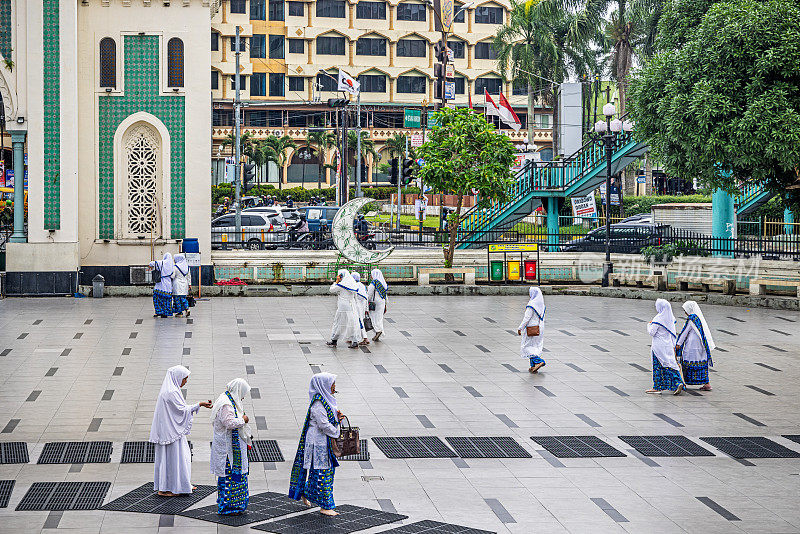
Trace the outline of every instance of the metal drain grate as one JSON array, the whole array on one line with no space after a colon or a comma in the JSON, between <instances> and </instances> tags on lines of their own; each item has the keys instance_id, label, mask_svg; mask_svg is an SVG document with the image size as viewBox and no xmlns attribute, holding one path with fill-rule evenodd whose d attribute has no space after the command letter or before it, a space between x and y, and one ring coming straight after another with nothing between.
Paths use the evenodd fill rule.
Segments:
<instances>
[{"instance_id":1,"label":"metal drain grate","mask_svg":"<svg viewBox=\"0 0 800 534\"><path fill-rule=\"evenodd\" d=\"M153 483L149 482L101 507L102 510L111 511L119 511L161 514L176 514L194 505L217 490L217 486L203 485L197 485L195 490L190 494L168 497L159 496L153 489Z\"/></svg>"},{"instance_id":2,"label":"metal drain grate","mask_svg":"<svg viewBox=\"0 0 800 534\"><path fill-rule=\"evenodd\" d=\"M253 440L252 449L248 450L248 458L249 462L284 462L285 460L276 440Z\"/></svg>"},{"instance_id":3,"label":"metal drain grate","mask_svg":"<svg viewBox=\"0 0 800 534\"><path fill-rule=\"evenodd\" d=\"M792 441L796 443L800 444L800 435L785 435L781 436Z\"/></svg>"},{"instance_id":4,"label":"metal drain grate","mask_svg":"<svg viewBox=\"0 0 800 534\"><path fill-rule=\"evenodd\" d=\"M383 531L381 534L474 534L496 534L495 532L483 530L429 520L426 520L410 524Z\"/></svg>"},{"instance_id":5,"label":"metal drain grate","mask_svg":"<svg viewBox=\"0 0 800 534\"><path fill-rule=\"evenodd\" d=\"M32 484L16 508L17 511L54 511L77 510L90 510L99 508L111 486L111 482L37 482Z\"/></svg>"},{"instance_id":6,"label":"metal drain grate","mask_svg":"<svg viewBox=\"0 0 800 534\"><path fill-rule=\"evenodd\" d=\"M15 482L14 480L0 480L0 508L7 508L13 489Z\"/></svg>"},{"instance_id":7,"label":"metal drain grate","mask_svg":"<svg viewBox=\"0 0 800 534\"><path fill-rule=\"evenodd\" d=\"M370 461L370 455L368 449L368 440L364 439L360 439L360 448L361 452L359 454L338 458L339 461Z\"/></svg>"},{"instance_id":8,"label":"metal drain grate","mask_svg":"<svg viewBox=\"0 0 800 534\"><path fill-rule=\"evenodd\" d=\"M408 516L350 505L342 505L335 508L339 515L331 517L316 513L304 514L255 526L250 528L279 534L293 534L302 532L304 534L346 534L407 519Z\"/></svg>"},{"instance_id":9,"label":"metal drain grate","mask_svg":"<svg viewBox=\"0 0 800 534\"><path fill-rule=\"evenodd\" d=\"M138 441L136 442L124 442L122 453L121 463L154 463L154 443L143 441Z\"/></svg>"},{"instance_id":10,"label":"metal drain grate","mask_svg":"<svg viewBox=\"0 0 800 534\"><path fill-rule=\"evenodd\" d=\"M700 439L722 451L724 453L736 459L755 458L800 458L800 454L777 443L764 437L701 437Z\"/></svg>"},{"instance_id":11,"label":"metal drain grate","mask_svg":"<svg viewBox=\"0 0 800 534\"><path fill-rule=\"evenodd\" d=\"M654 436L619 436L619 438L630 445L644 456L653 457L691 457L714 456L714 454L686 437L679 435L656 435Z\"/></svg>"},{"instance_id":12,"label":"metal drain grate","mask_svg":"<svg viewBox=\"0 0 800 534\"><path fill-rule=\"evenodd\" d=\"M433 436L416 436L412 437L373 437L372 439L378 447L388 458L397 459L420 458L448 458L457 457L457 454L450 449L442 442L440 438Z\"/></svg>"},{"instance_id":13,"label":"metal drain grate","mask_svg":"<svg viewBox=\"0 0 800 534\"><path fill-rule=\"evenodd\" d=\"M456 452L462 458L532 458L531 454L525 450L522 446L511 437L502 437L446 437L447 442Z\"/></svg>"},{"instance_id":14,"label":"metal drain grate","mask_svg":"<svg viewBox=\"0 0 800 534\"><path fill-rule=\"evenodd\" d=\"M177 513L178 515L233 527L237 527L286 515L309 509L300 502L289 499L286 495L272 492L266 492L250 496L246 511L239 515L229 516L219 515L217 504L189 510L185 510Z\"/></svg>"},{"instance_id":15,"label":"metal drain grate","mask_svg":"<svg viewBox=\"0 0 800 534\"><path fill-rule=\"evenodd\" d=\"M535 436L530 438L538 443L554 456L561 458L582 458L605 457L625 457L626 455L622 452L609 445L596 436Z\"/></svg>"},{"instance_id":16,"label":"metal drain grate","mask_svg":"<svg viewBox=\"0 0 800 534\"><path fill-rule=\"evenodd\" d=\"M27 443L23 442L7 442L3 443L0 443L0 464L7 464L28 463L29 459Z\"/></svg>"},{"instance_id":17,"label":"metal drain grate","mask_svg":"<svg viewBox=\"0 0 800 534\"><path fill-rule=\"evenodd\" d=\"M108 441L93 441L91 442L54 442L46 443L38 460L37 464L61 464L84 463L109 463L112 450L112 442Z\"/></svg>"}]
</instances>

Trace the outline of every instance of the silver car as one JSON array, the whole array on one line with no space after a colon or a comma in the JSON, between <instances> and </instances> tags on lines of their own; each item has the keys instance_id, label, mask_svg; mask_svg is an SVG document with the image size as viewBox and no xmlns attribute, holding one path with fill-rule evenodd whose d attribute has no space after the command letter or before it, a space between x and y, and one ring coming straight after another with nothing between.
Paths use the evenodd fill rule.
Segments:
<instances>
[{"instance_id":1,"label":"silver car","mask_svg":"<svg viewBox=\"0 0 800 534\"><path fill-rule=\"evenodd\" d=\"M235 214L228 214L212 220L211 227L211 240L212 248L218 249L237 248L245 248L256 250L267 248L273 250L287 241L287 235L283 230L283 221L276 216L271 216L265 213L253 213L246 211L241 213L241 235L237 235L235 227Z\"/></svg>"}]
</instances>

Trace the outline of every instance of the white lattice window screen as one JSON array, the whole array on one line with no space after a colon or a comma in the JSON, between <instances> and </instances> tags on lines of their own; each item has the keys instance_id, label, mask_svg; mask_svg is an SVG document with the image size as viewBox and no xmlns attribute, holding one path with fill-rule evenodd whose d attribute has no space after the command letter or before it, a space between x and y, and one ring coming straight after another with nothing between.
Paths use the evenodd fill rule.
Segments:
<instances>
[{"instance_id":1,"label":"white lattice window screen","mask_svg":"<svg viewBox=\"0 0 800 534\"><path fill-rule=\"evenodd\" d=\"M124 144L125 162L125 168L127 175L127 191L125 219L125 233L131 236L160 236L161 218L160 207L160 158L161 148L158 134L150 125L140 123L129 130Z\"/></svg>"}]
</instances>

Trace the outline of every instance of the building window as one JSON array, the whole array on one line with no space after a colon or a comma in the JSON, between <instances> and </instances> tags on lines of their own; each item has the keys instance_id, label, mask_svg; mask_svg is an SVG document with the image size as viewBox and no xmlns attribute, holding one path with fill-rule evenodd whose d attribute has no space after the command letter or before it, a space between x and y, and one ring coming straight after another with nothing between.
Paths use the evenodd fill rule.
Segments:
<instances>
[{"instance_id":1,"label":"building window","mask_svg":"<svg viewBox=\"0 0 800 534\"><path fill-rule=\"evenodd\" d=\"M379 56L386 56L386 39L380 38L359 38L356 44L356 55Z\"/></svg>"},{"instance_id":2,"label":"building window","mask_svg":"<svg viewBox=\"0 0 800 534\"><path fill-rule=\"evenodd\" d=\"M282 35L269 35L269 57L273 59L284 59L285 55L284 50L285 37Z\"/></svg>"},{"instance_id":3,"label":"building window","mask_svg":"<svg viewBox=\"0 0 800 534\"><path fill-rule=\"evenodd\" d=\"M324 36L322 37L318 37L316 41L316 53L319 55L345 55L345 37L340 37Z\"/></svg>"},{"instance_id":4,"label":"building window","mask_svg":"<svg viewBox=\"0 0 800 534\"><path fill-rule=\"evenodd\" d=\"M101 87L107 87L116 88L116 43L112 38L106 37L101 40L99 46L100 76L99 82Z\"/></svg>"},{"instance_id":5,"label":"building window","mask_svg":"<svg viewBox=\"0 0 800 534\"><path fill-rule=\"evenodd\" d=\"M160 217L158 213L159 197L161 186L161 143L159 133L147 123L139 122L126 132L123 150L126 163L125 167L126 177L126 196L124 200L126 205L126 221L124 234L128 237L140 237L150 234L161 235L157 228L160 224Z\"/></svg>"},{"instance_id":6,"label":"building window","mask_svg":"<svg viewBox=\"0 0 800 534\"><path fill-rule=\"evenodd\" d=\"M219 75L218 71L212 69L211 74L211 90L215 90L219 88Z\"/></svg>"},{"instance_id":7,"label":"building window","mask_svg":"<svg viewBox=\"0 0 800 534\"><path fill-rule=\"evenodd\" d=\"M230 13L235 14L246 14L246 0L230 0Z\"/></svg>"},{"instance_id":8,"label":"building window","mask_svg":"<svg viewBox=\"0 0 800 534\"><path fill-rule=\"evenodd\" d=\"M246 123L248 126L263 127L267 126L268 118L267 120L268 115L267 111L261 110L255 110L249 111L245 114Z\"/></svg>"},{"instance_id":9,"label":"building window","mask_svg":"<svg viewBox=\"0 0 800 534\"><path fill-rule=\"evenodd\" d=\"M535 114L534 117L535 124L534 124L536 128L541 128L545 129L550 128L550 114Z\"/></svg>"},{"instance_id":10,"label":"building window","mask_svg":"<svg viewBox=\"0 0 800 534\"><path fill-rule=\"evenodd\" d=\"M289 90L292 91L301 92L305 90L305 85L303 77L295 76L289 76Z\"/></svg>"},{"instance_id":11,"label":"building window","mask_svg":"<svg viewBox=\"0 0 800 534\"><path fill-rule=\"evenodd\" d=\"M345 0L317 0L316 5L316 17L341 18L345 18Z\"/></svg>"},{"instance_id":12,"label":"building window","mask_svg":"<svg viewBox=\"0 0 800 534\"><path fill-rule=\"evenodd\" d=\"M465 58L465 41L448 41L448 46L453 52L453 57L461 59Z\"/></svg>"},{"instance_id":13,"label":"building window","mask_svg":"<svg viewBox=\"0 0 800 534\"><path fill-rule=\"evenodd\" d=\"M356 19L373 19L386 20L386 3L377 1L361 1L357 3L356 12Z\"/></svg>"},{"instance_id":14,"label":"building window","mask_svg":"<svg viewBox=\"0 0 800 534\"><path fill-rule=\"evenodd\" d=\"M219 34L216 32L211 31L211 50L214 51L219 51Z\"/></svg>"},{"instance_id":15,"label":"building window","mask_svg":"<svg viewBox=\"0 0 800 534\"><path fill-rule=\"evenodd\" d=\"M183 41L178 38L171 38L168 42L167 51L168 49L168 87L175 88L184 86L184 48Z\"/></svg>"},{"instance_id":16,"label":"building window","mask_svg":"<svg viewBox=\"0 0 800 534\"><path fill-rule=\"evenodd\" d=\"M427 6L424 4L400 3L397 7L397 20L410 21L426 21Z\"/></svg>"},{"instance_id":17,"label":"building window","mask_svg":"<svg viewBox=\"0 0 800 534\"><path fill-rule=\"evenodd\" d=\"M277 96L281 97L285 96L285 75L282 73L269 73L269 96Z\"/></svg>"},{"instance_id":18,"label":"building window","mask_svg":"<svg viewBox=\"0 0 800 534\"><path fill-rule=\"evenodd\" d=\"M460 11L464 4L456 3L454 5L454 12L459 13L454 17L454 22L459 23L464 23L465 21L465 15L467 10L466 9L462 11L458 12Z\"/></svg>"},{"instance_id":19,"label":"building window","mask_svg":"<svg viewBox=\"0 0 800 534\"><path fill-rule=\"evenodd\" d=\"M254 72L251 77L250 94L252 96L266 96L266 73L260 72Z\"/></svg>"},{"instance_id":20,"label":"building window","mask_svg":"<svg viewBox=\"0 0 800 534\"><path fill-rule=\"evenodd\" d=\"M240 47L240 52L244 53L247 49L247 38L243 37L239 37ZM230 48L231 52L236 52L236 38L231 36L230 41Z\"/></svg>"},{"instance_id":21,"label":"building window","mask_svg":"<svg viewBox=\"0 0 800 534\"><path fill-rule=\"evenodd\" d=\"M234 121L233 118L233 111L229 109L214 109L212 112L212 122L213 126L220 126L225 127L232 126Z\"/></svg>"},{"instance_id":22,"label":"building window","mask_svg":"<svg viewBox=\"0 0 800 534\"><path fill-rule=\"evenodd\" d=\"M357 77L360 84L361 91L375 93L386 93L386 75L372 75L362 74Z\"/></svg>"},{"instance_id":23,"label":"building window","mask_svg":"<svg viewBox=\"0 0 800 534\"><path fill-rule=\"evenodd\" d=\"M523 79L524 80L514 80L512 87L512 95L528 95L528 86L527 81Z\"/></svg>"},{"instance_id":24,"label":"building window","mask_svg":"<svg viewBox=\"0 0 800 534\"><path fill-rule=\"evenodd\" d=\"M316 79L320 91L331 91L336 92L338 87L338 83L337 76L334 74L328 75L318 74Z\"/></svg>"},{"instance_id":25,"label":"building window","mask_svg":"<svg viewBox=\"0 0 800 534\"><path fill-rule=\"evenodd\" d=\"M250 0L250 20L266 20L266 0Z\"/></svg>"},{"instance_id":26,"label":"building window","mask_svg":"<svg viewBox=\"0 0 800 534\"><path fill-rule=\"evenodd\" d=\"M397 79L397 93L411 93L426 94L426 78L423 76L399 76Z\"/></svg>"},{"instance_id":27,"label":"building window","mask_svg":"<svg viewBox=\"0 0 800 534\"><path fill-rule=\"evenodd\" d=\"M493 60L497 58L497 54L490 42L480 42L475 44L475 59L486 59Z\"/></svg>"},{"instance_id":28,"label":"building window","mask_svg":"<svg viewBox=\"0 0 800 534\"><path fill-rule=\"evenodd\" d=\"M455 89L455 93L458 94L465 94L466 79L463 77L456 77L455 79L454 77Z\"/></svg>"},{"instance_id":29,"label":"building window","mask_svg":"<svg viewBox=\"0 0 800 534\"><path fill-rule=\"evenodd\" d=\"M285 17L284 16L284 0L269 0L269 21L283 21Z\"/></svg>"},{"instance_id":30,"label":"building window","mask_svg":"<svg viewBox=\"0 0 800 534\"><path fill-rule=\"evenodd\" d=\"M504 24L503 15L503 9L499 7L492 7L482 6L475 9L475 22L481 24Z\"/></svg>"},{"instance_id":31,"label":"building window","mask_svg":"<svg viewBox=\"0 0 800 534\"><path fill-rule=\"evenodd\" d=\"M417 39L399 39L397 43L397 57L426 57L427 46L428 44L426 41Z\"/></svg>"},{"instance_id":32,"label":"building window","mask_svg":"<svg viewBox=\"0 0 800 534\"><path fill-rule=\"evenodd\" d=\"M303 39L289 38L288 41L288 50L290 54L295 53L304 53L304 46L305 42Z\"/></svg>"},{"instance_id":33,"label":"building window","mask_svg":"<svg viewBox=\"0 0 800 534\"><path fill-rule=\"evenodd\" d=\"M266 34L253 34L253 35L250 41L250 58L266 58Z\"/></svg>"},{"instance_id":34,"label":"building window","mask_svg":"<svg viewBox=\"0 0 800 534\"><path fill-rule=\"evenodd\" d=\"M304 16L304 3L297 1L288 1L288 16Z\"/></svg>"},{"instance_id":35,"label":"building window","mask_svg":"<svg viewBox=\"0 0 800 534\"><path fill-rule=\"evenodd\" d=\"M475 94L480 95L484 94L484 88L490 94L497 94L502 90L503 86L502 80L499 78L492 78L480 77L475 80Z\"/></svg>"},{"instance_id":36,"label":"building window","mask_svg":"<svg viewBox=\"0 0 800 534\"><path fill-rule=\"evenodd\" d=\"M240 80L240 90L246 90L247 86L247 77L241 75L239 76ZM235 84L236 77L232 75L231 77L230 75L231 85L231 90L235 90L236 89Z\"/></svg>"}]
</instances>

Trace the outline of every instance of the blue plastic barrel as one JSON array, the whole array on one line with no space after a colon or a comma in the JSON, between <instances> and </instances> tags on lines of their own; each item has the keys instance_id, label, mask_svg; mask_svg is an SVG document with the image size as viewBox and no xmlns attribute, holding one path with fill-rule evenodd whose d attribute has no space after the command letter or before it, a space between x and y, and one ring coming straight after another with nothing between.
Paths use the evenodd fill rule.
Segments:
<instances>
[{"instance_id":1,"label":"blue plastic barrel","mask_svg":"<svg viewBox=\"0 0 800 534\"><path fill-rule=\"evenodd\" d=\"M182 245L182 253L199 253L199 243L197 238L184 238Z\"/></svg>"}]
</instances>

